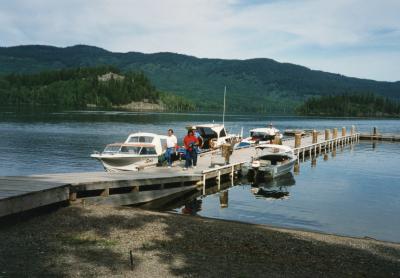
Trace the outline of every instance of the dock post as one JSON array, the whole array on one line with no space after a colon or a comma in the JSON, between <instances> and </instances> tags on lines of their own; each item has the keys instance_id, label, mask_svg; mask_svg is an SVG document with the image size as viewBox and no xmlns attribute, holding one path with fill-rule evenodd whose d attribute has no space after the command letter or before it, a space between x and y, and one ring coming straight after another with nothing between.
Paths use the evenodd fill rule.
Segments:
<instances>
[{"instance_id":1,"label":"dock post","mask_svg":"<svg viewBox=\"0 0 400 278\"><path fill-rule=\"evenodd\" d=\"M206 195L206 176L207 175L203 174L203 195Z\"/></svg>"},{"instance_id":2,"label":"dock post","mask_svg":"<svg viewBox=\"0 0 400 278\"><path fill-rule=\"evenodd\" d=\"M342 137L345 137L346 135L346 127L342 127Z\"/></svg>"},{"instance_id":3,"label":"dock post","mask_svg":"<svg viewBox=\"0 0 400 278\"><path fill-rule=\"evenodd\" d=\"M108 197L109 195L109 188L106 188L99 194L104 197Z\"/></svg>"},{"instance_id":4,"label":"dock post","mask_svg":"<svg viewBox=\"0 0 400 278\"><path fill-rule=\"evenodd\" d=\"M235 165L232 165L231 170L231 184L232 188L234 185L234 181L235 169Z\"/></svg>"},{"instance_id":5,"label":"dock post","mask_svg":"<svg viewBox=\"0 0 400 278\"><path fill-rule=\"evenodd\" d=\"M218 190L221 190L221 172L222 171L218 170L217 183L218 181Z\"/></svg>"},{"instance_id":6,"label":"dock post","mask_svg":"<svg viewBox=\"0 0 400 278\"><path fill-rule=\"evenodd\" d=\"M298 160L294 165L294 172L297 176L299 174L300 170L300 164Z\"/></svg>"},{"instance_id":7,"label":"dock post","mask_svg":"<svg viewBox=\"0 0 400 278\"><path fill-rule=\"evenodd\" d=\"M329 150L330 146L328 141L330 138L330 131L329 129L325 129L325 152L327 148L329 152Z\"/></svg>"},{"instance_id":8,"label":"dock post","mask_svg":"<svg viewBox=\"0 0 400 278\"><path fill-rule=\"evenodd\" d=\"M314 156L313 158L312 156L311 162L311 166L312 168L316 167L317 161L316 156Z\"/></svg>"},{"instance_id":9,"label":"dock post","mask_svg":"<svg viewBox=\"0 0 400 278\"><path fill-rule=\"evenodd\" d=\"M330 130L329 129L325 129L325 141L329 140L330 138Z\"/></svg>"},{"instance_id":10,"label":"dock post","mask_svg":"<svg viewBox=\"0 0 400 278\"><path fill-rule=\"evenodd\" d=\"M373 127L373 136L376 136L378 134L377 127Z\"/></svg>"},{"instance_id":11,"label":"dock post","mask_svg":"<svg viewBox=\"0 0 400 278\"><path fill-rule=\"evenodd\" d=\"M338 136L338 130L339 129L335 128L333 130L333 139L336 139Z\"/></svg>"},{"instance_id":12,"label":"dock post","mask_svg":"<svg viewBox=\"0 0 400 278\"><path fill-rule=\"evenodd\" d=\"M294 148L299 148L301 145L301 133L295 133L295 144Z\"/></svg>"},{"instance_id":13,"label":"dock post","mask_svg":"<svg viewBox=\"0 0 400 278\"><path fill-rule=\"evenodd\" d=\"M315 144L317 143L318 139L318 132L314 129L312 133L312 143Z\"/></svg>"},{"instance_id":14,"label":"dock post","mask_svg":"<svg viewBox=\"0 0 400 278\"><path fill-rule=\"evenodd\" d=\"M75 192L70 192L69 195L69 201L76 201L77 197L77 193Z\"/></svg>"},{"instance_id":15,"label":"dock post","mask_svg":"<svg viewBox=\"0 0 400 278\"><path fill-rule=\"evenodd\" d=\"M222 208L224 208L228 207L228 192L227 190L219 193L220 203L220 207Z\"/></svg>"}]
</instances>

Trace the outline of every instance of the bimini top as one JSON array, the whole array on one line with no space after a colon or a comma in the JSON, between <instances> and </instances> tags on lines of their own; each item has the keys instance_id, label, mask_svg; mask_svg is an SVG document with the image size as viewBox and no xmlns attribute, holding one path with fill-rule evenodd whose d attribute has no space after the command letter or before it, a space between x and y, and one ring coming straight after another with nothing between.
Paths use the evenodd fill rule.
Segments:
<instances>
[{"instance_id":1,"label":"bimini top","mask_svg":"<svg viewBox=\"0 0 400 278\"><path fill-rule=\"evenodd\" d=\"M153 133L137 132L139 133L133 133L129 135L125 142L126 143L151 143L155 144L154 139L164 139L167 137L164 135L160 135Z\"/></svg>"}]
</instances>

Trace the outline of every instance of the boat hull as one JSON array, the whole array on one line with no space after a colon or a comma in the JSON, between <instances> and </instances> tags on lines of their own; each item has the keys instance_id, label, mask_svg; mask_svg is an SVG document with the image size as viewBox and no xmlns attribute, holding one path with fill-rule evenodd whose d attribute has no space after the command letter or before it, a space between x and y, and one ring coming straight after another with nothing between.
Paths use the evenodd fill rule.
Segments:
<instances>
[{"instance_id":1,"label":"boat hull","mask_svg":"<svg viewBox=\"0 0 400 278\"><path fill-rule=\"evenodd\" d=\"M270 179L274 179L276 178L284 175L291 172L295 163L296 163L296 157L294 157L282 164L278 165L269 165L265 166L261 165L257 167L254 167L250 164L248 164L245 170L248 174L254 176L254 177L258 176L262 176L265 178Z\"/></svg>"},{"instance_id":2,"label":"boat hull","mask_svg":"<svg viewBox=\"0 0 400 278\"><path fill-rule=\"evenodd\" d=\"M143 157L144 156L129 156L117 155L113 156L109 155L110 156L100 155L92 155L92 157L100 161L107 172L135 171L144 168L153 167L157 165L158 161L158 155L151 155Z\"/></svg>"},{"instance_id":3,"label":"boat hull","mask_svg":"<svg viewBox=\"0 0 400 278\"><path fill-rule=\"evenodd\" d=\"M293 159L281 165L268 166L262 167L264 166L259 167L258 170L259 172L263 173L265 177L268 177L273 179L284 175L290 172L291 172L292 169L296 161L296 159Z\"/></svg>"}]
</instances>

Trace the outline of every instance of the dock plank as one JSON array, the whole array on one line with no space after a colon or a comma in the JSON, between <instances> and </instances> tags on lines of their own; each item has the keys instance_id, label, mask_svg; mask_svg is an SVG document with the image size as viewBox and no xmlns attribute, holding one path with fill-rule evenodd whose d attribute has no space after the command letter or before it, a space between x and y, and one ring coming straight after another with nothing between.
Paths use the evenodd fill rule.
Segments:
<instances>
[{"instance_id":1,"label":"dock plank","mask_svg":"<svg viewBox=\"0 0 400 278\"><path fill-rule=\"evenodd\" d=\"M58 187L46 190L29 192L30 193L22 195L14 196L9 196L8 198L4 198L0 200L0 217L3 216L12 214L43 206L63 201L68 200L69 196L69 187L65 186Z\"/></svg>"}]
</instances>

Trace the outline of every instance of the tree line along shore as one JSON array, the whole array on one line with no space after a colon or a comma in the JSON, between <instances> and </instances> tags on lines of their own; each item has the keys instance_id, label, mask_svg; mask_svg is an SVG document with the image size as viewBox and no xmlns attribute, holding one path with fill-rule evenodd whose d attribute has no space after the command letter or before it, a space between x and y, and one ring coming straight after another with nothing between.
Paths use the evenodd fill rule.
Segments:
<instances>
[{"instance_id":1,"label":"tree line along shore","mask_svg":"<svg viewBox=\"0 0 400 278\"><path fill-rule=\"evenodd\" d=\"M27 106L45 106L62 109L110 108L144 111L169 111L173 112L196 111L218 111L219 105L218 99L214 99L215 104L204 106L211 101L207 98L201 103L173 93L159 91L143 72L134 72L130 71L124 72L113 66L96 66L98 67L76 68L47 71L31 74L12 74L0 75L0 103L4 106L22 107ZM292 104L291 109L282 111L286 114L295 114L305 116L389 117L400 117L400 103L396 100L370 93L359 93L349 92L340 94L308 97L298 104ZM258 104L261 110L250 110L255 113L269 113L268 102ZM250 98L247 103L243 102L241 106L252 106ZM230 97L228 92L228 102Z\"/></svg>"}]
</instances>

